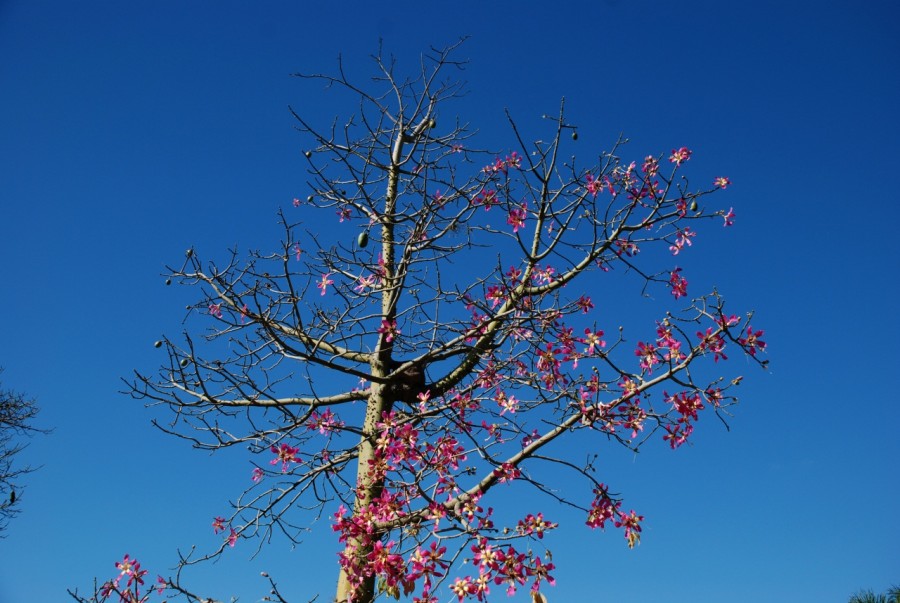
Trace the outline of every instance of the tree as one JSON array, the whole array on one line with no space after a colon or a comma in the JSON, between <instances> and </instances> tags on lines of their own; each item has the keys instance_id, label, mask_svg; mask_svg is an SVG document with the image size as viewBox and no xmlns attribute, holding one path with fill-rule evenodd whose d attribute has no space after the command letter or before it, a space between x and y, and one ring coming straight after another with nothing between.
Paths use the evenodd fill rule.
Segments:
<instances>
[{"instance_id":1,"label":"tree","mask_svg":"<svg viewBox=\"0 0 900 603\"><path fill-rule=\"evenodd\" d=\"M862 590L855 594L849 599L849 603L900 603L900 586L892 586L886 593L880 594L876 594L871 589L867 590Z\"/></svg>"},{"instance_id":2,"label":"tree","mask_svg":"<svg viewBox=\"0 0 900 603\"><path fill-rule=\"evenodd\" d=\"M675 449L687 442L703 409L725 418L740 379L715 374L734 349L760 364L765 344L749 320L728 313L718 292L690 299L686 274L672 259L688 249L701 223L731 226L735 212L708 206L708 196L731 184L725 177L695 189L682 173L692 154L686 147L636 163L621 159L624 138L588 165L571 156L578 136L561 103L555 115L544 115L541 139L530 143L510 113L506 114L515 149L498 153L477 149L472 132L449 111L464 87L447 75L462 68L452 46L423 57L417 78L401 78L394 62L375 56L377 74L369 90L354 82L340 65L337 75L297 74L353 101L358 112L347 120L321 129L291 110L305 141L309 192L279 214L285 237L274 251L232 252L223 263L204 262L193 248L167 278L199 291L183 337L161 340L167 359L156 375L138 372L129 385L134 397L172 410L172 422L155 421L158 427L207 451L245 446L254 462L249 488L234 501L234 512L213 522L225 538L217 549L187 564L219 555L240 540L282 534L294 540L310 522L327 513L342 545L336 600L367 603L382 594L430 603L443 583L460 599L483 599L493 585L512 591L526 584L535 594L553 580L551 556L534 548L557 524L531 501L526 508L489 507L500 486L533 490L550 500L582 509L588 527L621 527L629 547L639 542L642 518L597 476L596 458L568 452L570 441L611 441L635 450L655 435ZM596 307L595 300L629 295L670 299L635 338ZM456 576L450 568L466 558L472 562ZM322 216L335 221L332 232L320 227ZM168 587L185 593L177 578Z\"/></svg>"},{"instance_id":3,"label":"tree","mask_svg":"<svg viewBox=\"0 0 900 603\"><path fill-rule=\"evenodd\" d=\"M2 388L0 383L0 537L7 530L9 521L20 512L21 488L17 483L19 478L34 470L29 465L16 465L15 458L25 447L20 438L43 431L33 427L32 422L38 413L36 401L19 392Z\"/></svg>"}]
</instances>

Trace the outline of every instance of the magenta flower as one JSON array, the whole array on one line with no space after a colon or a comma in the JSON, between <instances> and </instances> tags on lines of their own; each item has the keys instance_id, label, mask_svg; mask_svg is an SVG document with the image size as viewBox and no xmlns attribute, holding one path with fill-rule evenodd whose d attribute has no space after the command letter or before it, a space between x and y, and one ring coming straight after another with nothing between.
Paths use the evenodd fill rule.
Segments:
<instances>
[{"instance_id":1,"label":"magenta flower","mask_svg":"<svg viewBox=\"0 0 900 603\"><path fill-rule=\"evenodd\" d=\"M676 164L676 166L680 166L680 165L688 160L692 154L692 151L685 147L681 147L680 149L673 149L669 161Z\"/></svg>"},{"instance_id":2,"label":"magenta flower","mask_svg":"<svg viewBox=\"0 0 900 603\"><path fill-rule=\"evenodd\" d=\"M649 177L651 177L657 174L659 167L658 161L652 156L647 156L645 159L642 167L642 171Z\"/></svg>"},{"instance_id":3,"label":"magenta flower","mask_svg":"<svg viewBox=\"0 0 900 603\"><path fill-rule=\"evenodd\" d=\"M221 530L222 532L225 528L225 519L222 517L215 517L212 526L214 529L214 533L218 534Z\"/></svg>"},{"instance_id":4,"label":"magenta flower","mask_svg":"<svg viewBox=\"0 0 900 603\"><path fill-rule=\"evenodd\" d=\"M282 444L277 449L274 445L269 449L277 456L269 462L271 463L269 464L276 465L280 462L282 465L282 472L286 474L290 463L297 463L301 462L295 457L300 450L286 444Z\"/></svg>"},{"instance_id":5,"label":"magenta flower","mask_svg":"<svg viewBox=\"0 0 900 603\"><path fill-rule=\"evenodd\" d=\"M714 181L714 186L724 189L731 184L730 178L725 177L717 177Z\"/></svg>"},{"instance_id":6,"label":"magenta flower","mask_svg":"<svg viewBox=\"0 0 900 603\"><path fill-rule=\"evenodd\" d=\"M320 282L316 286L321 289L321 294L323 297L326 293L328 285L333 284L334 281L329 278L332 273L326 273L321 276Z\"/></svg>"},{"instance_id":7,"label":"magenta flower","mask_svg":"<svg viewBox=\"0 0 900 603\"><path fill-rule=\"evenodd\" d=\"M678 255L679 253L684 247L692 245L691 238L695 237L696 233L687 228L683 230L678 231L675 243L671 246L669 248L673 255Z\"/></svg>"},{"instance_id":8,"label":"magenta flower","mask_svg":"<svg viewBox=\"0 0 900 603\"><path fill-rule=\"evenodd\" d=\"M377 331L378 333L383 334L386 342L392 342L396 336L402 333L397 327L396 321L388 321L387 319L383 319L381 325Z\"/></svg>"},{"instance_id":9,"label":"magenta flower","mask_svg":"<svg viewBox=\"0 0 900 603\"><path fill-rule=\"evenodd\" d=\"M264 472L260 467L255 467L252 472L251 476L251 480L255 483L261 481L264 476Z\"/></svg>"},{"instance_id":10,"label":"magenta flower","mask_svg":"<svg viewBox=\"0 0 900 603\"><path fill-rule=\"evenodd\" d=\"M475 206L482 205L485 207L485 211L489 211L491 207L499 203L496 191L487 189L483 189L473 200L472 202Z\"/></svg>"},{"instance_id":11,"label":"magenta flower","mask_svg":"<svg viewBox=\"0 0 900 603\"><path fill-rule=\"evenodd\" d=\"M582 313L587 313L594 308L594 305L589 297L582 295L575 303L581 309Z\"/></svg>"},{"instance_id":12,"label":"magenta flower","mask_svg":"<svg viewBox=\"0 0 900 603\"><path fill-rule=\"evenodd\" d=\"M724 222L723 227L733 226L734 220L735 214L732 207L728 212L723 215Z\"/></svg>"},{"instance_id":13,"label":"magenta flower","mask_svg":"<svg viewBox=\"0 0 900 603\"><path fill-rule=\"evenodd\" d=\"M653 344L639 342L634 354L640 358L639 364L642 369L652 373L653 366L660 363L656 348Z\"/></svg>"},{"instance_id":14,"label":"magenta flower","mask_svg":"<svg viewBox=\"0 0 900 603\"><path fill-rule=\"evenodd\" d=\"M515 234L519 229L525 227L525 221L527 214L525 205L524 204L520 207L511 209L508 216L507 223L512 226Z\"/></svg>"},{"instance_id":15,"label":"magenta flower","mask_svg":"<svg viewBox=\"0 0 900 603\"><path fill-rule=\"evenodd\" d=\"M139 567L139 563L135 560L130 558L130 554L125 554L123 560L115 563L115 567L121 571L121 575L130 575Z\"/></svg>"},{"instance_id":16,"label":"magenta flower","mask_svg":"<svg viewBox=\"0 0 900 603\"><path fill-rule=\"evenodd\" d=\"M715 363L721 358L725 360L728 359L724 351L726 343L721 333L714 333L712 328L707 328L706 333L698 331L696 336L701 339L699 346L701 350L713 353Z\"/></svg>"},{"instance_id":17,"label":"magenta flower","mask_svg":"<svg viewBox=\"0 0 900 603\"><path fill-rule=\"evenodd\" d=\"M601 339L605 333L601 329L594 332L589 328L585 328L585 336L582 341L584 343L588 346L583 353L586 355L592 355L600 349L606 346L606 342Z\"/></svg>"},{"instance_id":18,"label":"magenta flower","mask_svg":"<svg viewBox=\"0 0 900 603\"><path fill-rule=\"evenodd\" d=\"M687 289L688 281L679 274L681 272L681 268L676 267L670 274L670 282L671 292L675 299L679 299L679 298L687 295Z\"/></svg>"},{"instance_id":19,"label":"magenta flower","mask_svg":"<svg viewBox=\"0 0 900 603\"><path fill-rule=\"evenodd\" d=\"M222 318L221 304L209 304L209 314L217 318Z\"/></svg>"},{"instance_id":20,"label":"magenta flower","mask_svg":"<svg viewBox=\"0 0 900 603\"><path fill-rule=\"evenodd\" d=\"M746 333L747 333L746 337L739 338L738 341L746 350L750 355L755 356L757 351L757 350L762 351L766 349L766 343L759 338L765 333L761 330L753 331L752 327L748 325Z\"/></svg>"}]
</instances>

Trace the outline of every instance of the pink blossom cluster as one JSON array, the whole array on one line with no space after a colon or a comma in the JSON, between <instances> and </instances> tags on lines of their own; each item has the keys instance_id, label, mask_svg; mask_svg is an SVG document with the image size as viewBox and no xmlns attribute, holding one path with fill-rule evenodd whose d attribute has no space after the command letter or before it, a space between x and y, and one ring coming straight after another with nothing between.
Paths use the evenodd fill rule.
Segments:
<instances>
[{"instance_id":1,"label":"pink blossom cluster","mask_svg":"<svg viewBox=\"0 0 900 603\"><path fill-rule=\"evenodd\" d=\"M167 582L162 576L158 576L155 586L142 594L144 583L144 577L148 574L147 570L141 568L140 562L136 559L132 559L129 554L125 554L123 560L114 564L120 573L117 577L104 583L99 590L100 601L104 602L110 599L113 595L117 596L120 603L146 603L155 590L160 596L167 587ZM124 579L124 588L121 584Z\"/></svg>"}]
</instances>

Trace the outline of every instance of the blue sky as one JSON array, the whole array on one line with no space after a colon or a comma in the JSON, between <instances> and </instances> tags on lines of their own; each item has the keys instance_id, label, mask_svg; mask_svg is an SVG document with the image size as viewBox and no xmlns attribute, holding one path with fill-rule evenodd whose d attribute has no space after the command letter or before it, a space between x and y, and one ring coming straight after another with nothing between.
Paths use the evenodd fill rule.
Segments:
<instances>
[{"instance_id":1,"label":"blue sky","mask_svg":"<svg viewBox=\"0 0 900 603\"><path fill-rule=\"evenodd\" d=\"M562 95L587 153L596 153L625 133L634 159L684 145L693 149L692 169L728 175L734 183L725 194L739 217L729 236L692 250L696 280L720 287L734 308L755 309L769 345L770 372L748 369L730 433L712 418L702 421L693 445L674 452L657 445L635 457L615 449L603 451L610 480L647 519L642 545L630 552L617 532L590 532L574 517L552 537L558 586L548 593L551 601L844 601L861 586L882 590L900 580L897 464L900 458L893 347L900 338L896 317L900 252L895 184L900 134L900 11L893 2L722 2L422 3L55 2L0 1L0 246L5 319L0 325L3 386L26 391L41 401L40 423L55 433L34 440L21 459L43 468L27 478L22 512L0 544L0 602L65 600L65 590L113 576L113 562L127 552L161 574L175 563L177 549L215 546L209 522L246 483L247 460L239 455L208 456L152 429L152 413L119 392L132 369L153 370L160 362L152 341L178 332L191 291L164 286L160 273L193 245L210 257L234 246L264 246L279 238L274 212L305 192L302 145L286 106L323 118L334 113L316 92L288 74L331 70L339 53L360 73L379 44L412 66L421 50L472 35L462 50L470 93L457 108L490 147L512 147L503 108L526 121L557 108ZM336 577L334 537L326 529L295 550L277 542L251 561L247 545L193 575L216 596L257 602L266 592L259 571L270 571L294 601L330 597Z\"/></svg>"}]
</instances>

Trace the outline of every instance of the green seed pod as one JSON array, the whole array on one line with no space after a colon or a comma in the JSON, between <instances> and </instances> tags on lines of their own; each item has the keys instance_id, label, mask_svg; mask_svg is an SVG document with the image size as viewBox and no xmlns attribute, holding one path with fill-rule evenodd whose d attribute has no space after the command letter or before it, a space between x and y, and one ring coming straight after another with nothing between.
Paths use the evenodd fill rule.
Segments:
<instances>
[{"instance_id":1,"label":"green seed pod","mask_svg":"<svg viewBox=\"0 0 900 603\"><path fill-rule=\"evenodd\" d=\"M160 348L162 345L162 341L158 341L160 340L154 342L154 347L156 348Z\"/></svg>"},{"instance_id":2,"label":"green seed pod","mask_svg":"<svg viewBox=\"0 0 900 603\"><path fill-rule=\"evenodd\" d=\"M357 239L357 243L360 248L364 248L367 246L369 237L367 231L364 231L359 234Z\"/></svg>"},{"instance_id":3,"label":"green seed pod","mask_svg":"<svg viewBox=\"0 0 900 603\"><path fill-rule=\"evenodd\" d=\"M307 150L304 154L307 159L311 158L312 152Z\"/></svg>"},{"instance_id":4,"label":"green seed pod","mask_svg":"<svg viewBox=\"0 0 900 603\"><path fill-rule=\"evenodd\" d=\"M187 358L183 358L180 362L180 366L183 368L188 366L189 362Z\"/></svg>"},{"instance_id":5,"label":"green seed pod","mask_svg":"<svg viewBox=\"0 0 900 603\"><path fill-rule=\"evenodd\" d=\"M690 211L695 212L699 211L698 210L698 205L696 200L695 199L691 201L690 207Z\"/></svg>"},{"instance_id":6,"label":"green seed pod","mask_svg":"<svg viewBox=\"0 0 900 603\"><path fill-rule=\"evenodd\" d=\"M172 282L171 279L166 279L165 284L167 286L171 285Z\"/></svg>"},{"instance_id":7,"label":"green seed pod","mask_svg":"<svg viewBox=\"0 0 900 603\"><path fill-rule=\"evenodd\" d=\"M578 135L577 131L574 131L574 129L571 136L573 141L577 141L578 139Z\"/></svg>"},{"instance_id":8,"label":"green seed pod","mask_svg":"<svg viewBox=\"0 0 900 603\"><path fill-rule=\"evenodd\" d=\"M436 127L436 119L432 118L431 119L429 123L429 128L433 129L434 128Z\"/></svg>"},{"instance_id":9,"label":"green seed pod","mask_svg":"<svg viewBox=\"0 0 900 603\"><path fill-rule=\"evenodd\" d=\"M307 198L307 202L310 203L312 203L314 199L314 197L313 195L309 195Z\"/></svg>"}]
</instances>

